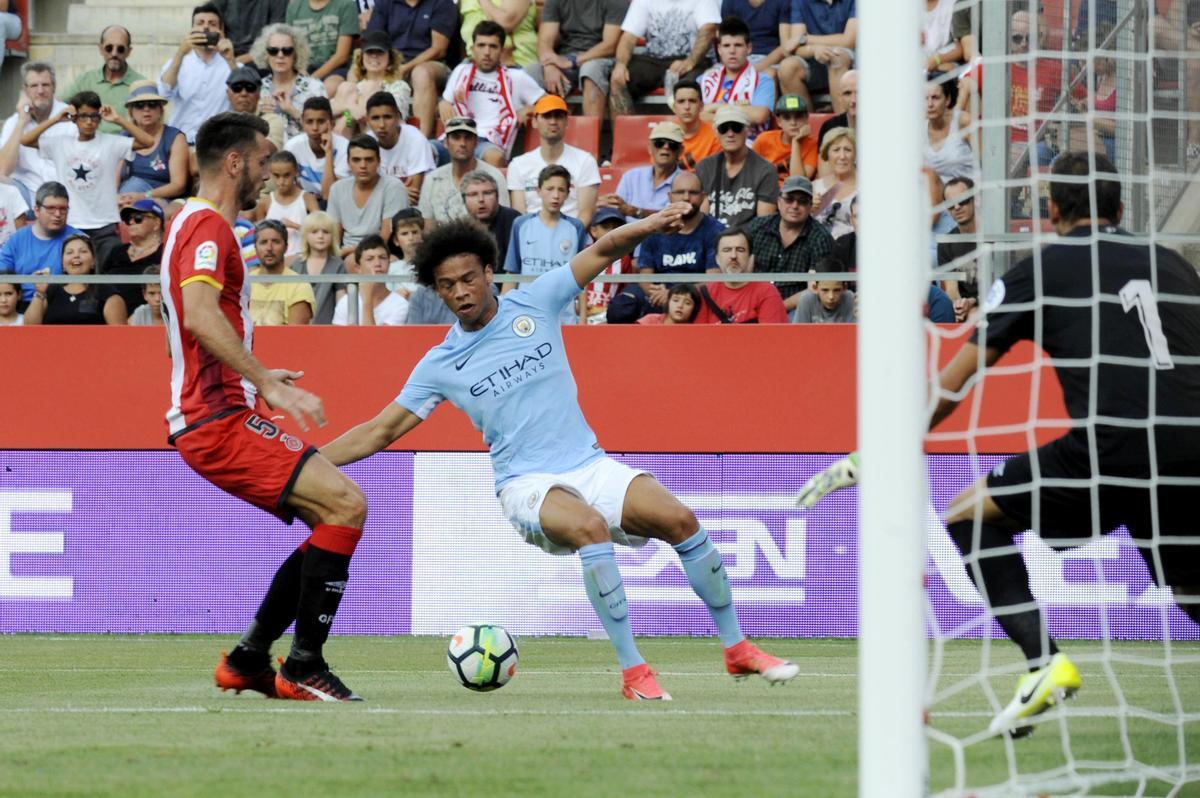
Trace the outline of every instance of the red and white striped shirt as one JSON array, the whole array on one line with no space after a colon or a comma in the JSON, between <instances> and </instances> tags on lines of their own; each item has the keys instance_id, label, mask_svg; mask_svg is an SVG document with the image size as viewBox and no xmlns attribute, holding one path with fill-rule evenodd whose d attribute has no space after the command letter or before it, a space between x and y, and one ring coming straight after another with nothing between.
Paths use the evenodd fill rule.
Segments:
<instances>
[{"instance_id":1,"label":"red and white striped shirt","mask_svg":"<svg viewBox=\"0 0 1200 798\"><path fill-rule=\"evenodd\" d=\"M182 288L190 283L203 282L220 291L219 307L248 350L252 350L253 326L249 312L250 285L238 242L229 223L209 201L192 197L172 220L166 233L160 278L172 359L171 395L173 404L166 417L170 433L174 435L190 425L228 409L256 406L256 388L238 373L209 353L185 327Z\"/></svg>"}]
</instances>

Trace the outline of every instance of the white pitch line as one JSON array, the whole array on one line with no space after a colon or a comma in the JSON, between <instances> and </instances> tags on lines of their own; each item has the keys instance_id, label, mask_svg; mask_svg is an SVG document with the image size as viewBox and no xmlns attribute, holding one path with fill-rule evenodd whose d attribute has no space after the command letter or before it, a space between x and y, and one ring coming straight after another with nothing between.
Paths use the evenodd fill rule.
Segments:
<instances>
[{"instance_id":1,"label":"white pitch line","mask_svg":"<svg viewBox=\"0 0 1200 798\"><path fill-rule=\"evenodd\" d=\"M356 707L351 710L357 714L416 716L624 716L632 717L651 716L782 717L851 717L857 713L847 710L757 710L739 711L706 709L586 710L548 710L526 709L497 710L400 708L396 707ZM299 704L288 706L242 707L200 706L160 707L50 707L0 708L0 715L64 714L69 715L111 714L279 714L329 712L328 707Z\"/></svg>"}]
</instances>

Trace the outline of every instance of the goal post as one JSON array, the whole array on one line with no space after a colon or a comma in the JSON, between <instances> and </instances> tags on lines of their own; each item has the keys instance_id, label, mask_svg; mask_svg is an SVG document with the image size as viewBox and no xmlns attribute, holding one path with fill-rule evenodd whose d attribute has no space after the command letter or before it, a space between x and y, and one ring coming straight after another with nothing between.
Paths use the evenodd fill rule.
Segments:
<instances>
[{"instance_id":1,"label":"goal post","mask_svg":"<svg viewBox=\"0 0 1200 798\"><path fill-rule=\"evenodd\" d=\"M858 332L858 439L862 465L859 495L859 794L867 798L915 798L926 794L927 747L923 722L926 683L925 606L925 515L928 493L923 447L927 410L923 308L929 276L929 203L920 175L923 134L924 83L919 42L923 5L909 0L860 0L857 55L859 72L858 149L861 287Z\"/></svg>"}]
</instances>

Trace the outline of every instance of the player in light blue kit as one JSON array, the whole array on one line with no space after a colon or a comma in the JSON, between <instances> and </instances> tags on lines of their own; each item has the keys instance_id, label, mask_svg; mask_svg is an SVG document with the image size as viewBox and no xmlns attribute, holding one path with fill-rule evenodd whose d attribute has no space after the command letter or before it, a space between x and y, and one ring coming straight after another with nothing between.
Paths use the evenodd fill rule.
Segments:
<instances>
[{"instance_id":1,"label":"player in light blue kit","mask_svg":"<svg viewBox=\"0 0 1200 798\"><path fill-rule=\"evenodd\" d=\"M670 699L638 651L630 628L622 579L615 560L613 543L639 547L652 537L675 547L693 589L708 607L724 646L727 671L738 678L757 673L773 684L788 681L798 674L797 665L766 654L742 636L722 559L693 514L648 473L635 470L607 457L581 412L560 329L560 311L603 271L653 233L677 231L691 206L677 202L651 217L617 228L558 268L497 300L491 288L496 247L488 232L470 220L457 220L436 227L419 248L415 264L418 280L434 289L459 319L442 343L429 351L416 366L399 396L373 419L353 428L323 448L321 453L340 466L381 451L422 422L444 398L466 412L489 445L497 492L506 516L527 542L555 554L579 553L588 597L608 633L623 671L623 695L631 700Z\"/></svg>"}]
</instances>

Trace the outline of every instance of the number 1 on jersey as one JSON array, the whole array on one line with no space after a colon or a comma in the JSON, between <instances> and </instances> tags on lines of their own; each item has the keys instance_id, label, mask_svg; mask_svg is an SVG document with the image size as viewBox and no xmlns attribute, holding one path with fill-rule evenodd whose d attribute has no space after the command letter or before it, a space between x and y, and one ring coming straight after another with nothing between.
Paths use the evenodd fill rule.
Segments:
<instances>
[{"instance_id":1,"label":"number 1 on jersey","mask_svg":"<svg viewBox=\"0 0 1200 798\"><path fill-rule=\"evenodd\" d=\"M1153 356L1156 368L1160 370L1173 369L1174 365L1163 329L1157 303L1149 280L1129 280L1119 292L1124 312L1128 313L1132 308L1136 307L1140 323L1143 328L1147 344Z\"/></svg>"}]
</instances>

